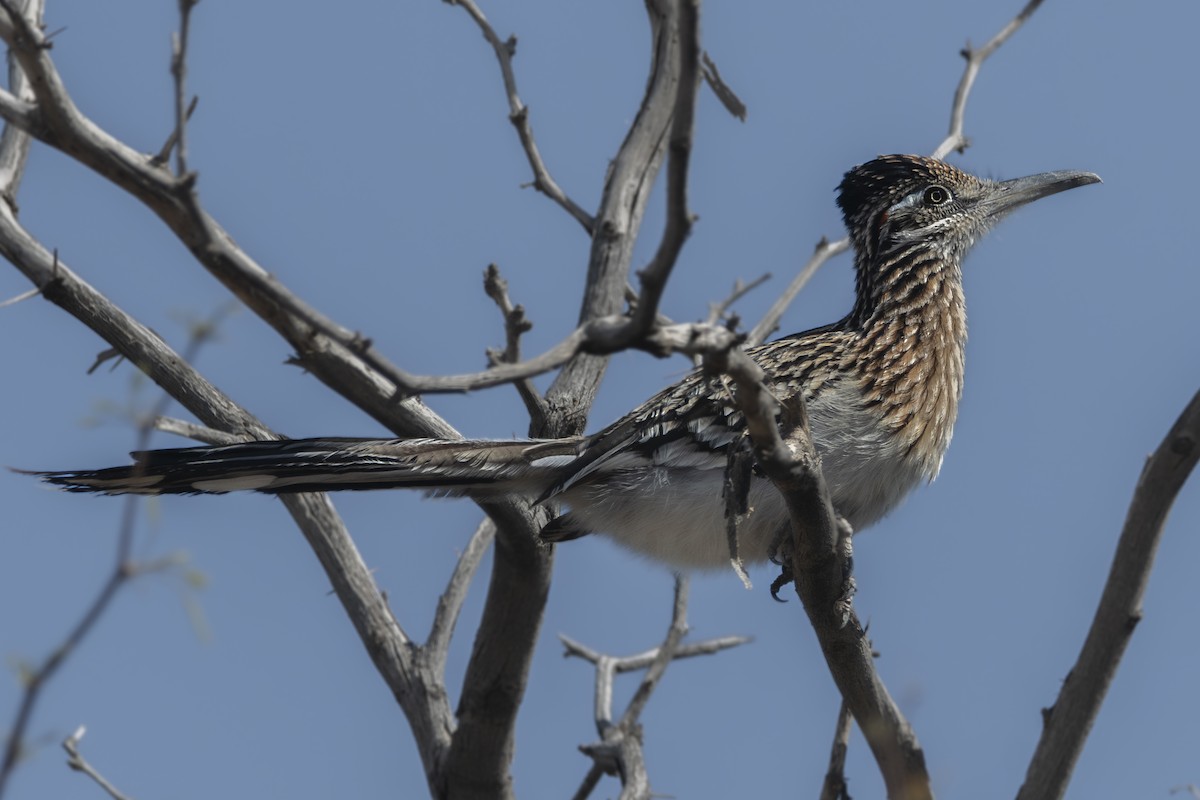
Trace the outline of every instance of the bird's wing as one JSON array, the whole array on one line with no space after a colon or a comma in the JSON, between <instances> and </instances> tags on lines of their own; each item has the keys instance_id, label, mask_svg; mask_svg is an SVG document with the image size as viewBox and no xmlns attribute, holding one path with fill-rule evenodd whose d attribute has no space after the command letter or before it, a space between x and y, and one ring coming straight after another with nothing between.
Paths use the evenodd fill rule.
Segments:
<instances>
[{"instance_id":1,"label":"bird's wing","mask_svg":"<svg viewBox=\"0 0 1200 800\"><path fill-rule=\"evenodd\" d=\"M724 468L727 447L742 435L745 429L743 417L722 378L695 371L674 385L662 391L619 420L584 441L568 475L545 492L541 499L547 499L603 471L668 462L678 467ZM831 364L845 352L845 339L853 335L833 324L747 349L747 353L765 370L767 387L783 402L803 392L807 400L837 376L839 364Z\"/></svg>"}]
</instances>

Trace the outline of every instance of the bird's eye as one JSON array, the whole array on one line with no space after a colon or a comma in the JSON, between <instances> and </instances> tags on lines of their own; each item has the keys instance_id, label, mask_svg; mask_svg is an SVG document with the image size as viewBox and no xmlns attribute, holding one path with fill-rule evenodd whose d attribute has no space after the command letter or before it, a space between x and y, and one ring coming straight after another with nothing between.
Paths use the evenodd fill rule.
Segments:
<instances>
[{"instance_id":1,"label":"bird's eye","mask_svg":"<svg viewBox=\"0 0 1200 800\"><path fill-rule=\"evenodd\" d=\"M951 194L949 190L941 186L934 185L927 188L923 195L923 200L928 205L937 206L947 203L951 198Z\"/></svg>"}]
</instances>

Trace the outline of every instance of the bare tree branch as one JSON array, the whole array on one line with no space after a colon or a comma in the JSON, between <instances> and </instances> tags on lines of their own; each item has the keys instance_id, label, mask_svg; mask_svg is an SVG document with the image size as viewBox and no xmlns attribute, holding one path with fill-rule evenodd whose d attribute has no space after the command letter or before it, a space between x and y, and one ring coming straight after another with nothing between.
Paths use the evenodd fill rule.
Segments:
<instances>
[{"instance_id":1,"label":"bare tree branch","mask_svg":"<svg viewBox=\"0 0 1200 800\"><path fill-rule=\"evenodd\" d=\"M605 773L604 769L598 760L593 759L593 762L580 786L572 796L572 800L586 800L591 794Z\"/></svg>"},{"instance_id":2,"label":"bare tree branch","mask_svg":"<svg viewBox=\"0 0 1200 800\"><path fill-rule=\"evenodd\" d=\"M1192 398L1154 453L1148 458L1137 483L1099 605L1077 661L1065 679L1055 704L1043 712L1044 728L1017 799L1062 798L1078 758L1133 633L1143 614L1141 603L1170 508L1200 459L1200 390Z\"/></svg>"},{"instance_id":3,"label":"bare tree branch","mask_svg":"<svg viewBox=\"0 0 1200 800\"><path fill-rule=\"evenodd\" d=\"M478 25L485 38L493 48L500 65L510 112L509 118L516 130L534 175L534 187L559 205L581 224L590 237L595 231L595 220L566 194L553 179L541 156L529 122L529 110L519 97L512 62L516 52L517 41L515 35L503 42L473 0L445 0L448 4L461 6Z\"/></svg>"},{"instance_id":4,"label":"bare tree branch","mask_svg":"<svg viewBox=\"0 0 1200 800\"><path fill-rule=\"evenodd\" d=\"M15 305L19 303L37 296L40 294L40 290L35 288L19 294L0 303L0 308L2 308Z\"/></svg>"},{"instance_id":5,"label":"bare tree branch","mask_svg":"<svg viewBox=\"0 0 1200 800\"><path fill-rule=\"evenodd\" d=\"M964 73L956 89L952 109L948 135L932 154L934 158L943 159L953 151L964 152L970 143L964 132L964 122L966 106L971 90L984 61L1022 26L1041 4L1042 0L1030 0L1012 20L981 48L973 49L969 44L960 52L966 61Z\"/></svg>"},{"instance_id":6,"label":"bare tree branch","mask_svg":"<svg viewBox=\"0 0 1200 800\"><path fill-rule=\"evenodd\" d=\"M457 562L446 588L439 598L429 637L422 649L422 656L427 659L431 669L443 676L451 638L472 580L479 565L495 537L496 531L495 523L489 518L483 518Z\"/></svg>"},{"instance_id":7,"label":"bare tree branch","mask_svg":"<svg viewBox=\"0 0 1200 800\"><path fill-rule=\"evenodd\" d=\"M744 103L723 80L715 63L705 51L702 55L702 74L705 81L725 108L734 116L744 122L747 115L747 108Z\"/></svg>"},{"instance_id":8,"label":"bare tree branch","mask_svg":"<svg viewBox=\"0 0 1200 800\"><path fill-rule=\"evenodd\" d=\"M714 325L725 319L732 305L750 292L759 287L771 279L772 274L768 272L747 283L737 279L731 292L725 299L718 303L710 303L708 316L705 320L707 324Z\"/></svg>"},{"instance_id":9,"label":"bare tree branch","mask_svg":"<svg viewBox=\"0 0 1200 800\"><path fill-rule=\"evenodd\" d=\"M27 162L31 141L29 135L15 126L6 126L0 137L0 189L0 196L16 213L18 209L16 198ZM35 97L32 86L11 50L6 54L9 90L16 99L27 103L32 102ZM22 0L9 11L18 14L29 21L35 28L43 25L44 0Z\"/></svg>"},{"instance_id":10,"label":"bare tree branch","mask_svg":"<svg viewBox=\"0 0 1200 800\"><path fill-rule=\"evenodd\" d=\"M750 333L746 342L750 345L762 344L777 329L780 318L815 273L827 260L849 248L849 238L843 238L831 243L823 236L809 260Z\"/></svg>"},{"instance_id":11,"label":"bare tree branch","mask_svg":"<svg viewBox=\"0 0 1200 800\"><path fill-rule=\"evenodd\" d=\"M845 765L853 723L853 718L844 698L840 705L830 757L829 765L824 779L819 800L850 800L845 774Z\"/></svg>"},{"instance_id":12,"label":"bare tree branch","mask_svg":"<svg viewBox=\"0 0 1200 800\"><path fill-rule=\"evenodd\" d=\"M187 51L189 40L191 12L198 0L177 0L180 16L180 29L178 34L172 37L172 55L170 71L173 77L175 90L175 124L173 134L177 177L184 178L188 173L188 161L186 127L191 111L186 100Z\"/></svg>"},{"instance_id":13,"label":"bare tree branch","mask_svg":"<svg viewBox=\"0 0 1200 800\"><path fill-rule=\"evenodd\" d=\"M179 128L175 127L171 132L162 146L159 151L151 161L156 165L164 165L169 161L170 156L179 140ZM185 115L185 122L190 120L198 104L199 96L193 96L187 107Z\"/></svg>"},{"instance_id":14,"label":"bare tree branch","mask_svg":"<svg viewBox=\"0 0 1200 800\"><path fill-rule=\"evenodd\" d=\"M681 648L680 643L687 630L688 577L676 575L672 620L663 643L652 651L626 658L618 658L602 654L560 635L566 649L566 655L584 658L596 666L594 709L595 722L602 741L580 747L580 751L593 759L593 764L573 797L580 798L588 797L604 773L620 776L622 786L621 798L637 798L641 800L651 797L641 744L639 719L649 699L671 661L686 656L712 653L750 640L743 637L732 637L700 643L688 648ZM613 676L619 672L646 668L646 673L618 722L612 723Z\"/></svg>"},{"instance_id":15,"label":"bare tree branch","mask_svg":"<svg viewBox=\"0 0 1200 800\"><path fill-rule=\"evenodd\" d=\"M561 633L558 637L564 646L564 656L581 658L595 664L604 658L611 659L614 674L646 669L658 655L660 648L654 648L631 656L613 657L602 654ZM711 654L753 641L753 637L739 636L714 637L713 638L681 645L676 650L674 656L676 660ZM607 718L612 718L610 713Z\"/></svg>"},{"instance_id":16,"label":"bare tree branch","mask_svg":"<svg viewBox=\"0 0 1200 800\"><path fill-rule=\"evenodd\" d=\"M491 263L485 271L484 284L485 292L497 305L503 315L506 335L506 348L502 351L488 350L489 362L491 366L503 363L513 364L521 362L520 337L532 328L532 324L525 315L523 306L513 304L508 293L508 282L500 275L499 268ZM514 385L522 399L533 425L539 427L545 424L548 411L544 400L530 379L515 380Z\"/></svg>"},{"instance_id":17,"label":"bare tree branch","mask_svg":"<svg viewBox=\"0 0 1200 800\"><path fill-rule=\"evenodd\" d=\"M242 438L225 432L177 418L163 416L159 416L152 421L153 427L158 431L172 434L213 445L223 445L234 444L243 440Z\"/></svg>"},{"instance_id":18,"label":"bare tree branch","mask_svg":"<svg viewBox=\"0 0 1200 800\"><path fill-rule=\"evenodd\" d=\"M661 679L667 667L673 659L680 642L688 630L686 615L689 592L689 578L684 575L677 575L675 579L675 596L671 624L668 634L657 655L648 668L646 674L627 707L618 724L628 729L637 723L651 695Z\"/></svg>"}]
</instances>

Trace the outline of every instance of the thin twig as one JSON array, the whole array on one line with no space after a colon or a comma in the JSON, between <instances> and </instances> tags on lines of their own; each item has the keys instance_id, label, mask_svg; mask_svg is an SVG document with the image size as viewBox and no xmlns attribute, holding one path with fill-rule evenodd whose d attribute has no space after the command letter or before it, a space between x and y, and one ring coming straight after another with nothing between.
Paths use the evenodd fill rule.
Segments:
<instances>
[{"instance_id":1,"label":"thin twig","mask_svg":"<svg viewBox=\"0 0 1200 800\"><path fill-rule=\"evenodd\" d=\"M747 108L745 104L723 80L716 65L706 51L702 55L702 74L705 81L725 108L734 116L744 122L747 116Z\"/></svg>"},{"instance_id":2,"label":"thin twig","mask_svg":"<svg viewBox=\"0 0 1200 800\"><path fill-rule=\"evenodd\" d=\"M853 717L844 698L840 705L830 756L829 764L820 795L820 800L850 800L845 773L845 765L853 723Z\"/></svg>"},{"instance_id":3,"label":"thin twig","mask_svg":"<svg viewBox=\"0 0 1200 800\"><path fill-rule=\"evenodd\" d=\"M964 132L965 111L969 95L982 65L992 53L1008 40L1029 18L1041 4L1042 0L1030 0L1013 19L981 48L973 49L969 44L960 52L966 61L964 72L956 89L953 101L948 135L932 153L932 158L943 159L952 151L964 152L970 143Z\"/></svg>"},{"instance_id":4,"label":"thin twig","mask_svg":"<svg viewBox=\"0 0 1200 800\"><path fill-rule=\"evenodd\" d=\"M457 562L446 588L439 598L429 636L421 652L438 672L443 672L451 639L469 588L473 578L496 533L496 524L486 516L480 523Z\"/></svg>"},{"instance_id":5,"label":"thin twig","mask_svg":"<svg viewBox=\"0 0 1200 800\"><path fill-rule=\"evenodd\" d=\"M731 307L735 303L751 291L764 284L772 278L772 274L768 272L748 283L743 283L741 279L736 280L732 291L729 296L719 303L710 303L709 313L705 323L714 325L723 320Z\"/></svg>"},{"instance_id":6,"label":"thin twig","mask_svg":"<svg viewBox=\"0 0 1200 800\"><path fill-rule=\"evenodd\" d=\"M502 41L473 0L447 0L448 4L461 6L478 25L485 39L491 44L499 62L510 112L509 118L516 130L534 175L533 186L559 205L581 224L589 236L594 234L595 220L564 192L550 174L537 146L529 120L529 109L522 101L518 93L512 63L516 50L516 37Z\"/></svg>"},{"instance_id":7,"label":"thin twig","mask_svg":"<svg viewBox=\"0 0 1200 800\"><path fill-rule=\"evenodd\" d=\"M815 273L826 261L849 248L849 238L843 238L831 243L824 236L818 243L812 256L750 333L747 338L747 345L752 346L763 343L776 329L783 314Z\"/></svg>"},{"instance_id":8,"label":"thin twig","mask_svg":"<svg viewBox=\"0 0 1200 800\"><path fill-rule=\"evenodd\" d=\"M41 292L40 288L34 288L2 302L0 302L0 308L11 306L32 298L38 296Z\"/></svg>"},{"instance_id":9,"label":"thin twig","mask_svg":"<svg viewBox=\"0 0 1200 800\"><path fill-rule=\"evenodd\" d=\"M658 647L630 656L614 657L606 656L561 633L558 637L564 646L564 657L578 657L597 665L602 657L612 659L614 669L618 674L647 668L658 656L660 651ZM674 654L674 659L679 660L698 656L709 655L753 641L753 637L741 636L725 636L679 645Z\"/></svg>"},{"instance_id":10,"label":"thin twig","mask_svg":"<svg viewBox=\"0 0 1200 800\"><path fill-rule=\"evenodd\" d=\"M187 438L217 446L229 445L244 441L242 437L192 422L172 417L158 416L151 421L155 430Z\"/></svg>"},{"instance_id":11,"label":"thin twig","mask_svg":"<svg viewBox=\"0 0 1200 800\"><path fill-rule=\"evenodd\" d=\"M508 293L508 284L495 264L490 264L485 271L484 282L485 293L495 302L503 315L506 337L506 348L501 352L488 349L490 365L519 363L521 359L520 337L534 327L526 316L523 306L513 304ZM548 411L544 400L531 380L527 378L513 382L535 427L543 426L547 417Z\"/></svg>"},{"instance_id":12,"label":"thin twig","mask_svg":"<svg viewBox=\"0 0 1200 800\"><path fill-rule=\"evenodd\" d=\"M181 179L188 175L188 161L186 127L190 111L186 98L187 49L189 44L190 22L191 11L199 0L177 0L180 16L180 29L178 35L172 36L172 51L171 72L174 82L175 128L174 132L176 161L176 174ZM190 108L194 109L194 102Z\"/></svg>"},{"instance_id":13,"label":"thin twig","mask_svg":"<svg viewBox=\"0 0 1200 800\"><path fill-rule=\"evenodd\" d=\"M576 791L572 796L572 800L584 800L589 797L605 773L604 769L599 763L594 761L581 783L580 787Z\"/></svg>"},{"instance_id":14,"label":"thin twig","mask_svg":"<svg viewBox=\"0 0 1200 800\"><path fill-rule=\"evenodd\" d=\"M1134 492L1098 608L1078 658L1064 681L1054 705L1043 712L1044 727L1017 800L1061 797L1136 626L1143 616L1142 601L1170 508L1200 459L1200 390L1191 399L1153 454L1147 459Z\"/></svg>"},{"instance_id":15,"label":"thin twig","mask_svg":"<svg viewBox=\"0 0 1200 800\"><path fill-rule=\"evenodd\" d=\"M157 154L152 159L152 163L159 165L165 165L168 161L173 150L176 144L179 140L179 127L174 127ZM193 96L188 105L185 117L189 122L198 104L198 96Z\"/></svg>"},{"instance_id":16,"label":"thin twig","mask_svg":"<svg viewBox=\"0 0 1200 800\"><path fill-rule=\"evenodd\" d=\"M650 697L673 658L681 640L686 635L688 628L686 615L689 593L689 578L685 575L676 575L672 618L668 633L655 658L648 668L646 674L626 709L619 724L629 729L636 724Z\"/></svg>"},{"instance_id":17,"label":"thin twig","mask_svg":"<svg viewBox=\"0 0 1200 800\"><path fill-rule=\"evenodd\" d=\"M84 773L100 786L113 800L132 800L128 796L121 792L82 757L78 749L78 745L86 732L86 727L81 725L69 736L62 742L62 746L68 754L67 764L71 769Z\"/></svg>"}]
</instances>

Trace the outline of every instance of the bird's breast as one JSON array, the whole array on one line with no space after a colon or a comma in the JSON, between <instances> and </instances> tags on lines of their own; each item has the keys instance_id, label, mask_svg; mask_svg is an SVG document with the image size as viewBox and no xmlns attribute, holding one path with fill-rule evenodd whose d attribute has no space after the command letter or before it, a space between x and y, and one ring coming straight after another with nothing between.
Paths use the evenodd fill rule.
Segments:
<instances>
[{"instance_id":1,"label":"bird's breast","mask_svg":"<svg viewBox=\"0 0 1200 800\"><path fill-rule=\"evenodd\" d=\"M839 381L810 400L813 434L835 505L856 529L869 525L895 507L917 484L935 479L952 436L963 384L966 331L964 314L946 312L961 306L942 306L940 313L920 318L909 315L896 317L864 334L849 354Z\"/></svg>"}]
</instances>

